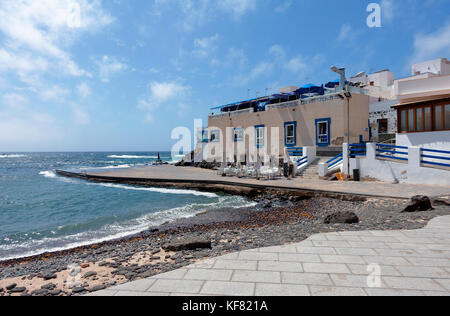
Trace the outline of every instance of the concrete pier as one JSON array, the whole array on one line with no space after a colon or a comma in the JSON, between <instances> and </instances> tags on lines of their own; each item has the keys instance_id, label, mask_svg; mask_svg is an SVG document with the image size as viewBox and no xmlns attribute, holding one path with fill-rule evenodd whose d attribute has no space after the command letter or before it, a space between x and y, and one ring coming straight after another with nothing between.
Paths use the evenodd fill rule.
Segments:
<instances>
[{"instance_id":1,"label":"concrete pier","mask_svg":"<svg viewBox=\"0 0 450 316\"><path fill-rule=\"evenodd\" d=\"M217 171L188 167L177 167L170 165L154 166L97 172L86 172L75 173L57 170L59 176L74 177L91 181L121 183L135 185L141 185L163 187L187 188L196 190L222 192L233 194L251 195L263 190L285 190L294 191L305 195L335 197L355 199L355 197L368 198L372 197L408 199L415 195L426 195L432 197L441 197L450 196L450 187L446 186L401 184L395 184L380 182L346 182L303 179L285 180L284 178L273 180L260 180L248 178L224 177L218 175Z\"/></svg>"}]
</instances>

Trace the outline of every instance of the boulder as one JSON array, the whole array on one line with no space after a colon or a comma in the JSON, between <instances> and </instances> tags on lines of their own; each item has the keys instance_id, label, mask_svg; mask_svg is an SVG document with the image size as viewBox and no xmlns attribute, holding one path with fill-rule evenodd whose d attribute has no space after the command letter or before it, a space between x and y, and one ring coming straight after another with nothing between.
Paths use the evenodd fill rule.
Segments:
<instances>
[{"instance_id":1,"label":"boulder","mask_svg":"<svg viewBox=\"0 0 450 316\"><path fill-rule=\"evenodd\" d=\"M92 271L88 271L90 272L85 273L83 277L85 278L89 278L97 275L97 272Z\"/></svg>"},{"instance_id":2,"label":"boulder","mask_svg":"<svg viewBox=\"0 0 450 316\"><path fill-rule=\"evenodd\" d=\"M89 292L96 292L102 290L103 290L107 287L104 285L96 285L98 286L91 287L89 290Z\"/></svg>"},{"instance_id":3,"label":"boulder","mask_svg":"<svg viewBox=\"0 0 450 316\"><path fill-rule=\"evenodd\" d=\"M16 287L8 291L11 293L22 293L26 291L26 288L24 287Z\"/></svg>"},{"instance_id":4,"label":"boulder","mask_svg":"<svg viewBox=\"0 0 450 316\"><path fill-rule=\"evenodd\" d=\"M45 272L41 274L40 273L39 277L45 280L57 279L57 275L53 273L49 272Z\"/></svg>"},{"instance_id":5,"label":"boulder","mask_svg":"<svg viewBox=\"0 0 450 316\"><path fill-rule=\"evenodd\" d=\"M185 250L206 249L211 249L212 247L211 242L210 240L198 239L190 239L188 240L172 242L166 244L162 246L163 249L167 251L179 251Z\"/></svg>"},{"instance_id":6,"label":"boulder","mask_svg":"<svg viewBox=\"0 0 450 316\"><path fill-rule=\"evenodd\" d=\"M359 223L359 219L355 213L351 212L341 212L333 214L332 214L326 217L324 221L325 224L352 224Z\"/></svg>"},{"instance_id":7,"label":"boulder","mask_svg":"<svg viewBox=\"0 0 450 316\"><path fill-rule=\"evenodd\" d=\"M7 286L6 285L6 290L10 291L10 290L14 289L17 285L18 284L15 283L11 284Z\"/></svg>"},{"instance_id":8,"label":"boulder","mask_svg":"<svg viewBox=\"0 0 450 316\"><path fill-rule=\"evenodd\" d=\"M402 212L402 213L423 212L433 210L432 203L431 205L431 200L426 196L422 196L418 195L411 198L411 202Z\"/></svg>"},{"instance_id":9,"label":"boulder","mask_svg":"<svg viewBox=\"0 0 450 316\"><path fill-rule=\"evenodd\" d=\"M77 294L85 291L87 290L83 287L76 287L72 289L72 293L73 293Z\"/></svg>"}]
</instances>

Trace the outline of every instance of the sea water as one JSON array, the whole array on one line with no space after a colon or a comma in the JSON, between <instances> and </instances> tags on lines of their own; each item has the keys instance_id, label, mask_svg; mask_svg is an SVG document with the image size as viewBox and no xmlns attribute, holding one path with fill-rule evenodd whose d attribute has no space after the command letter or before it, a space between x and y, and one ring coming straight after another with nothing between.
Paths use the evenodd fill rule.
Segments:
<instances>
[{"instance_id":1,"label":"sea water","mask_svg":"<svg viewBox=\"0 0 450 316\"><path fill-rule=\"evenodd\" d=\"M199 213L222 208L235 208L251 206L252 202L242 197L187 190L164 188L152 188L110 183L93 183L82 180L65 178L56 175L55 170L79 171L102 170L150 166L157 160L158 153L151 152L139 153L0 153L0 260L16 258L40 254L46 252L57 251L128 236L142 231L148 228L181 218L192 217ZM161 153L161 160L169 162L174 162L169 153Z\"/></svg>"}]
</instances>

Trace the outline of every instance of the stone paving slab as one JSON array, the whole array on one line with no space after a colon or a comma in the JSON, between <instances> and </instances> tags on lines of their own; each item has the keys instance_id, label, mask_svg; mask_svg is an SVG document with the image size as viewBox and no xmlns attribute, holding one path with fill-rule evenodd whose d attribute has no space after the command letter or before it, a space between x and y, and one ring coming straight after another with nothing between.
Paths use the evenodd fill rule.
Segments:
<instances>
[{"instance_id":1,"label":"stone paving slab","mask_svg":"<svg viewBox=\"0 0 450 316\"><path fill-rule=\"evenodd\" d=\"M91 294L93 296L161 296L174 295L178 296L209 295L240 296L402 296L450 296L450 215L432 219L424 229L412 231L385 231L345 232L314 235L309 239L299 243L281 246L256 249L229 254L216 258L209 259L171 272L162 274L146 279L128 283Z\"/></svg>"}]
</instances>

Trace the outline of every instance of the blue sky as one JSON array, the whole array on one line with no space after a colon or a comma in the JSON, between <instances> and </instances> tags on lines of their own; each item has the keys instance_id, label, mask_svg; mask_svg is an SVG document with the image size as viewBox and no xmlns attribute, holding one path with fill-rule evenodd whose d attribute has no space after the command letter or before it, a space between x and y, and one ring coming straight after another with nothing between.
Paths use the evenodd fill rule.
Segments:
<instances>
[{"instance_id":1,"label":"blue sky","mask_svg":"<svg viewBox=\"0 0 450 316\"><path fill-rule=\"evenodd\" d=\"M450 4L448 0L386 0L374 1L354 0L340 1L314 0L99 0L0 0L0 152L13 151L138 151L169 150L175 141L170 139L171 130L179 125L193 128L193 118L203 118L206 122L210 107L277 91L281 86L328 82L337 78L329 69L331 65L347 67L349 76L361 71L374 71L389 68L400 78L409 75L411 62L450 56ZM373 1L382 6L382 28L368 28L366 7Z\"/></svg>"}]
</instances>

